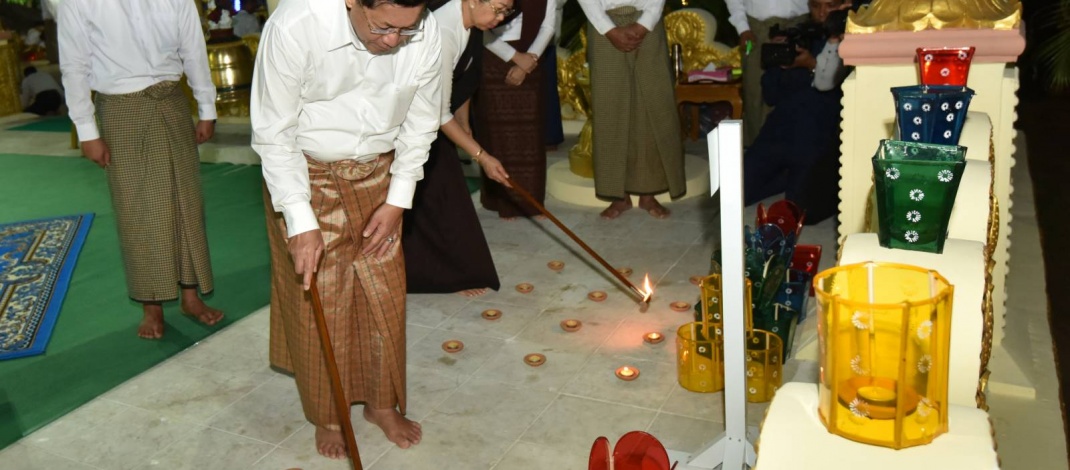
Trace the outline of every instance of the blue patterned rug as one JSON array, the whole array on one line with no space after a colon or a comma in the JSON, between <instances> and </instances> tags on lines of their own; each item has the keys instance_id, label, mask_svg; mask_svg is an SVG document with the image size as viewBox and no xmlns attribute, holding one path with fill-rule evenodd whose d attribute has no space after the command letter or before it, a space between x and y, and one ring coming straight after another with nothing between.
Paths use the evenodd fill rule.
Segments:
<instances>
[{"instance_id":1,"label":"blue patterned rug","mask_svg":"<svg viewBox=\"0 0 1070 470\"><path fill-rule=\"evenodd\" d=\"M43 353L50 337L71 278L71 274L93 218L92 213L70 216L0 224L0 360L29 356Z\"/></svg>"}]
</instances>

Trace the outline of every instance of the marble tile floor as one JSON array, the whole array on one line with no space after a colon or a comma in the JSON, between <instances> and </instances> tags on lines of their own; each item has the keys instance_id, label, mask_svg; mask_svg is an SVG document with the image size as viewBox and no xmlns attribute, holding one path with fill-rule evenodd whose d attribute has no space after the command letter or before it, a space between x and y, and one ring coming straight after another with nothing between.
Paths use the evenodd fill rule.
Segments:
<instances>
[{"instance_id":1,"label":"marble tile floor","mask_svg":"<svg viewBox=\"0 0 1070 470\"><path fill-rule=\"evenodd\" d=\"M710 254L718 238L717 210L708 196L672 204L673 218L659 221L636 209L611 222L598 219L598 209L582 208L550 199L549 208L611 263L633 268L633 282L648 272L657 289L650 310L642 314L618 284L548 221L504 221L481 209L480 214L501 277L503 289L472 300L458 295L410 295L408 299L408 370L410 414L424 425L424 441L413 449L399 450L361 418L359 405L352 410L364 467L371 470L476 469L585 469L589 447L596 437L606 435L612 442L629 430L647 430L671 449L689 452L703 450L723 428L723 394L697 394L682 389L675 381L674 330L691 315L670 310L671 301L694 302L699 292L687 279L708 270ZM314 451L314 428L304 420L293 380L267 368L268 313L266 307L127 382L0 452L0 470L61 469L346 469L347 463L323 459ZM1061 421L1057 417L1054 379L1047 379L1036 400L990 399L1005 469L1066 468ZM34 140L37 154L72 155L64 135L43 144L40 133L0 131L0 152L22 152ZM836 248L835 224L830 220L804 229L802 242L825 246L824 268L833 265ZM1046 363L1043 344L1032 349L1036 376L1053 375L1049 337ZM785 376L808 380L815 374L813 364L787 363ZM767 406L760 404L747 406L748 429L754 435ZM625 383L612 374L622 364L639 368L641 377ZM545 353L548 363L535 369L522 363L525 353ZM568 317L583 320L583 329L565 334L557 325ZM439 347L449 338L464 341L464 351L450 355ZM642 333L659 331L671 338L657 345L644 344ZM1035 336L1047 336L1047 325L1034 318L1026 327ZM501 320L490 322L479 315L489 307L503 311ZM585 295L595 289L609 293L605 302L590 302ZM533 293L521 294L513 288L523 281L536 285ZM1029 231L1016 225L1036 223L1024 215L1016 219L1015 235ZM552 260L565 261L564 271L552 272L545 264ZM689 144L689 152L705 154L703 142ZM1014 207L1030 211L1031 200ZM550 159L565 158L564 149ZM753 206L744 217L753 221ZM1048 451L1036 452L1038 442Z\"/></svg>"}]
</instances>

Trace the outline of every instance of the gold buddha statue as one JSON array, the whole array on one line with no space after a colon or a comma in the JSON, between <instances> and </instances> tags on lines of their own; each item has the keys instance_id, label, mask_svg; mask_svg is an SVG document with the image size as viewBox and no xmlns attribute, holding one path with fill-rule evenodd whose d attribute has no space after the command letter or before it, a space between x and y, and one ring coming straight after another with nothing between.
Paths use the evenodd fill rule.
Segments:
<instances>
[{"instance_id":1,"label":"gold buddha statue","mask_svg":"<svg viewBox=\"0 0 1070 470\"><path fill-rule=\"evenodd\" d=\"M1020 0L875 0L872 4L863 6L856 12L850 13L846 32L856 34L889 31L920 31L928 29L943 29L954 28L1012 30L1018 28L1020 22L1022 6Z\"/></svg>"}]
</instances>

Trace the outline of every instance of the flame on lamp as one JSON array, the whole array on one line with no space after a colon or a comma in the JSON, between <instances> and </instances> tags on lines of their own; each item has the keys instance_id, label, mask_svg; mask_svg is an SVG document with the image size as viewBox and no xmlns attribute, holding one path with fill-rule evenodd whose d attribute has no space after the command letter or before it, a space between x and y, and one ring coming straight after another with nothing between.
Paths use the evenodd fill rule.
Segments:
<instances>
[{"instance_id":1,"label":"flame on lamp","mask_svg":"<svg viewBox=\"0 0 1070 470\"><path fill-rule=\"evenodd\" d=\"M644 274L643 290L640 292L643 296L642 303L649 303L650 299L652 298L653 290L651 286L649 278L649 274Z\"/></svg>"}]
</instances>

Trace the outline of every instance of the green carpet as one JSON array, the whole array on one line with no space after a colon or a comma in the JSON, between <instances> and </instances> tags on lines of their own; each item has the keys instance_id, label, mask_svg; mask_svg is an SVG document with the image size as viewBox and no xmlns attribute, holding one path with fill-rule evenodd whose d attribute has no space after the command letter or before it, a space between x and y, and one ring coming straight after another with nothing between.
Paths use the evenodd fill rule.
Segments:
<instances>
[{"instance_id":1,"label":"green carpet","mask_svg":"<svg viewBox=\"0 0 1070 470\"><path fill-rule=\"evenodd\" d=\"M269 303L269 260L262 203L260 167L223 164L202 164L202 173L209 241L217 292L208 298L210 304L227 312L223 323L209 329L180 314L176 301L165 305L166 333L162 341L148 341L136 338L135 329L141 317L140 306L127 298L112 208L104 172L86 159L0 154L0 223L75 213L93 212L97 214L74 272L72 281L45 355L0 361L0 449L255 310Z\"/></svg>"},{"instance_id":2,"label":"green carpet","mask_svg":"<svg viewBox=\"0 0 1070 470\"><path fill-rule=\"evenodd\" d=\"M11 128L8 130L22 131L55 132L70 133L72 124L68 116L52 116L38 119L32 122Z\"/></svg>"}]
</instances>

